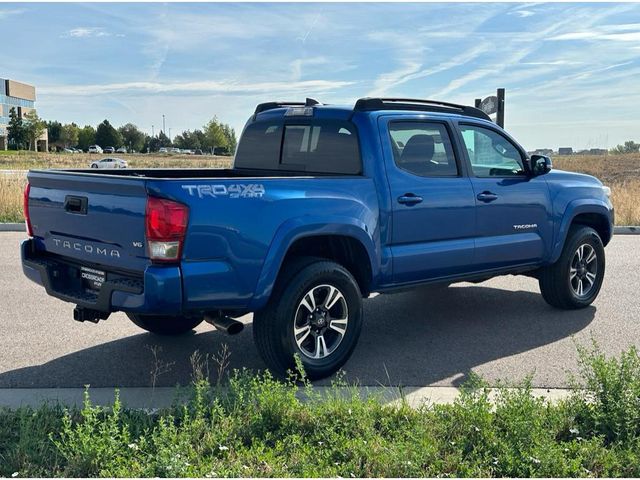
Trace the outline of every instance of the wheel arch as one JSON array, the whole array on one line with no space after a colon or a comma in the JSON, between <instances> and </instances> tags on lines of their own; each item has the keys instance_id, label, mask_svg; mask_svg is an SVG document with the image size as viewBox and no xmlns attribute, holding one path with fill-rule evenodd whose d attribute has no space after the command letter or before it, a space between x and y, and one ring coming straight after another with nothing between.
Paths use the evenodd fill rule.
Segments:
<instances>
[{"instance_id":1,"label":"wheel arch","mask_svg":"<svg viewBox=\"0 0 640 480\"><path fill-rule=\"evenodd\" d=\"M353 274L364 296L369 294L379 272L378 250L366 226L356 219L343 219L329 223L310 221L302 223L302 219L288 222L280 227L272 242L257 282L254 296L249 306L250 310L254 311L263 307L269 299L278 276L284 264L294 258L309 256L336 261Z\"/></svg>"},{"instance_id":2,"label":"wheel arch","mask_svg":"<svg viewBox=\"0 0 640 480\"><path fill-rule=\"evenodd\" d=\"M557 237L557 241L555 242L550 263L557 261L561 254L570 229L573 225L582 225L590 227L597 231L605 247L609 242L613 234L613 227L611 217L611 212L605 204L593 203L593 201L574 201L568 206L562 220Z\"/></svg>"}]
</instances>

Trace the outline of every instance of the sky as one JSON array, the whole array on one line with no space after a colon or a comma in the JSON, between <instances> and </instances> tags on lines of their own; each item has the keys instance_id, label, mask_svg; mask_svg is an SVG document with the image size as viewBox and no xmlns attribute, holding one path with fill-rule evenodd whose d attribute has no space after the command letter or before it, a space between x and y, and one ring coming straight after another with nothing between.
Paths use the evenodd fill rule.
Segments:
<instances>
[{"instance_id":1,"label":"sky","mask_svg":"<svg viewBox=\"0 0 640 480\"><path fill-rule=\"evenodd\" d=\"M258 103L276 100L303 101L306 96L331 104L352 104L362 96L388 96L436 99L467 104L494 93L497 86L506 88L505 128L526 148L609 148L630 139L640 141L640 4L522 3L403 3L296 3L148 3L38 4L0 3L0 22L3 26L3 50L0 59L0 76L36 85L38 114L45 119L96 125L107 117L115 127L130 121L148 133L161 129L163 113L172 137L186 129L199 128L214 116L240 131Z\"/></svg>"}]
</instances>

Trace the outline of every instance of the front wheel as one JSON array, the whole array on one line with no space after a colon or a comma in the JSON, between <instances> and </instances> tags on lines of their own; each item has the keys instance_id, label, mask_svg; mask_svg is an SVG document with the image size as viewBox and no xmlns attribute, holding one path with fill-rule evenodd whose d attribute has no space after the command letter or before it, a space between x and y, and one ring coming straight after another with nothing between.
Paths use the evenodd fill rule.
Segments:
<instances>
[{"instance_id":1,"label":"front wheel","mask_svg":"<svg viewBox=\"0 0 640 480\"><path fill-rule=\"evenodd\" d=\"M146 315L126 313L130 320L139 327L149 332L161 335L171 336L184 334L190 331L199 325L203 321L202 317L165 316L163 315Z\"/></svg>"},{"instance_id":2,"label":"front wheel","mask_svg":"<svg viewBox=\"0 0 640 480\"><path fill-rule=\"evenodd\" d=\"M557 262L542 269L539 278L539 283L542 295L546 302L557 308L566 309L574 309L585 308L595 300L601 288L605 271L605 256L603 244L597 232L590 227L578 226L572 228L568 235L561 255Z\"/></svg>"},{"instance_id":3,"label":"front wheel","mask_svg":"<svg viewBox=\"0 0 640 480\"><path fill-rule=\"evenodd\" d=\"M294 354L298 355L309 379L319 379L335 373L348 359L356 346L362 326L362 298L358 284L350 272L336 262L311 260L310 263L296 261L286 267L279 279L268 305L261 311L255 313L253 324L254 340L261 355L268 367L277 374L282 375L295 367Z\"/></svg>"}]
</instances>

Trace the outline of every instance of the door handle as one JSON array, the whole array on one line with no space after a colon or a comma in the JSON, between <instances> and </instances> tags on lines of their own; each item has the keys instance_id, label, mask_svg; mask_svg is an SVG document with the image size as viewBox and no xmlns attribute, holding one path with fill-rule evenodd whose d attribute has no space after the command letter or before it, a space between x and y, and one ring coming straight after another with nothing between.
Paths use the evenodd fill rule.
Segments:
<instances>
[{"instance_id":1,"label":"door handle","mask_svg":"<svg viewBox=\"0 0 640 480\"><path fill-rule=\"evenodd\" d=\"M493 193L488 191L485 191L477 195L477 199L480 201L488 203L493 201L497 199L498 197L497 195Z\"/></svg>"},{"instance_id":2,"label":"door handle","mask_svg":"<svg viewBox=\"0 0 640 480\"><path fill-rule=\"evenodd\" d=\"M416 194L411 193L407 193L404 195L397 198L398 203L404 204L410 206L419 203L423 201L423 197L415 195Z\"/></svg>"}]
</instances>

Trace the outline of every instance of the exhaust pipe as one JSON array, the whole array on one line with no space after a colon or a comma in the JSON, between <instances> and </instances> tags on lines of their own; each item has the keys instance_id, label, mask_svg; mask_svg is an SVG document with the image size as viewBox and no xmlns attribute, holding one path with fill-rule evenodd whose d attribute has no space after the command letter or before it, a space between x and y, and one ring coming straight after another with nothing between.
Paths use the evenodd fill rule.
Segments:
<instances>
[{"instance_id":1,"label":"exhaust pipe","mask_svg":"<svg viewBox=\"0 0 640 480\"><path fill-rule=\"evenodd\" d=\"M204 321L212 325L218 330L222 331L227 334L231 335L235 335L241 332L244 327L243 323L230 317L224 315L220 313L213 316L206 314L204 317Z\"/></svg>"}]
</instances>

